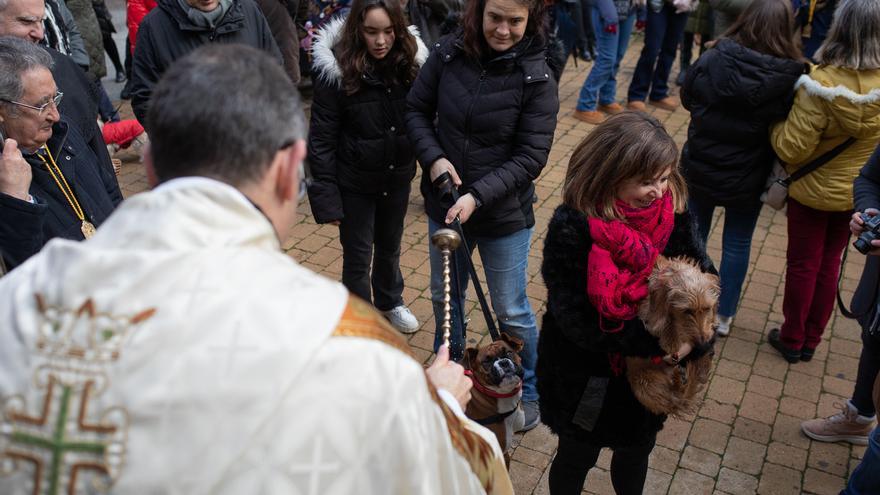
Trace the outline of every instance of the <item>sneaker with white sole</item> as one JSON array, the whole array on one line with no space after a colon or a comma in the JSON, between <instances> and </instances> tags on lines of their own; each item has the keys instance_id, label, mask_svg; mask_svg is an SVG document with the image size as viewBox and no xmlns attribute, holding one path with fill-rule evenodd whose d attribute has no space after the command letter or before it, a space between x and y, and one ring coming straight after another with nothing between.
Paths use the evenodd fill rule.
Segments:
<instances>
[{"instance_id":1,"label":"sneaker with white sole","mask_svg":"<svg viewBox=\"0 0 880 495\"><path fill-rule=\"evenodd\" d=\"M826 442L835 442L842 441L860 445L867 445L869 435L873 428L874 418L859 415L857 410L848 400L845 404L834 403L835 407L839 408L841 412L825 418L820 418L801 422L801 428L805 435L815 440Z\"/></svg>"},{"instance_id":2,"label":"sneaker with white sole","mask_svg":"<svg viewBox=\"0 0 880 495\"><path fill-rule=\"evenodd\" d=\"M732 322L732 316L727 316L717 315L716 320L716 332L718 336L725 336L729 335L730 331L730 327Z\"/></svg>"},{"instance_id":3,"label":"sneaker with white sole","mask_svg":"<svg viewBox=\"0 0 880 495\"><path fill-rule=\"evenodd\" d=\"M402 333L409 334L416 332L419 328L419 321L409 309L404 305L400 305L388 311L384 311L383 314L396 329Z\"/></svg>"},{"instance_id":4,"label":"sneaker with white sole","mask_svg":"<svg viewBox=\"0 0 880 495\"><path fill-rule=\"evenodd\" d=\"M516 432L526 432L537 427L540 423L539 401L522 401L522 407L524 414L524 422L523 427Z\"/></svg>"}]
</instances>

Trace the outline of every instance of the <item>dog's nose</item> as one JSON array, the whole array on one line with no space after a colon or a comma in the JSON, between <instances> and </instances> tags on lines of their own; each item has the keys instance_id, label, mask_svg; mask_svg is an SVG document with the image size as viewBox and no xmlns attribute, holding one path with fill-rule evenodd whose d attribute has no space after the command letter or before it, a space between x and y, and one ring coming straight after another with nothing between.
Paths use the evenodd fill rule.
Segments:
<instances>
[{"instance_id":1,"label":"dog's nose","mask_svg":"<svg viewBox=\"0 0 880 495\"><path fill-rule=\"evenodd\" d=\"M501 372L504 373L515 372L515 365L511 359L507 358L504 358L497 361L496 364Z\"/></svg>"}]
</instances>

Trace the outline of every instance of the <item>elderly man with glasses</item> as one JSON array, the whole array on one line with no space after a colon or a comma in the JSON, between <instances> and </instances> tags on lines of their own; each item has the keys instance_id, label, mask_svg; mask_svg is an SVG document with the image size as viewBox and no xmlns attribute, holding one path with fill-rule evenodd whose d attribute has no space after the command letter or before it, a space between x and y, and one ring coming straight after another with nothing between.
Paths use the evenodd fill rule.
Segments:
<instances>
[{"instance_id":1,"label":"elderly man with glasses","mask_svg":"<svg viewBox=\"0 0 880 495\"><path fill-rule=\"evenodd\" d=\"M123 199L115 177L110 170L102 166L75 126L70 125L58 109L64 93L59 92L51 72L52 58L45 50L29 42L14 37L0 37L0 130L3 136L3 149L0 158L0 250L8 267L12 269L40 250L47 241L54 237L81 240L90 236Z\"/></svg>"}]
</instances>

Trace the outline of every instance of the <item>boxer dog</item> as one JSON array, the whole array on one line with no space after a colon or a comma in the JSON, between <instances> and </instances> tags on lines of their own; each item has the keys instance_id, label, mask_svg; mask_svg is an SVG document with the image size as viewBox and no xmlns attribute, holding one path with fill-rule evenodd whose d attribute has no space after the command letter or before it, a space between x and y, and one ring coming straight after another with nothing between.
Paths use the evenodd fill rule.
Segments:
<instances>
[{"instance_id":1,"label":"boxer dog","mask_svg":"<svg viewBox=\"0 0 880 495\"><path fill-rule=\"evenodd\" d=\"M478 349L471 347L466 349L461 363L473 382L472 397L466 409L466 415L475 421L489 429L495 434L504 453L506 463L509 466L513 434L524 425L524 413L521 406L523 370L518 352L523 349L523 342L515 337L502 333L500 339Z\"/></svg>"}]
</instances>

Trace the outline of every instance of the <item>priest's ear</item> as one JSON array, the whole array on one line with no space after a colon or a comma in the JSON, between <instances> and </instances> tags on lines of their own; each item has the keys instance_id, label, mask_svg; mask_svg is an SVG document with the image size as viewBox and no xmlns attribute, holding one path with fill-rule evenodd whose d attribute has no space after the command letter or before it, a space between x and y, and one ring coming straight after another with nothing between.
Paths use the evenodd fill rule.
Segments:
<instances>
[{"instance_id":1,"label":"priest's ear","mask_svg":"<svg viewBox=\"0 0 880 495\"><path fill-rule=\"evenodd\" d=\"M142 155L142 161L145 168L146 178L150 189L154 188L160 183L156 172L151 147L148 139L144 147Z\"/></svg>"},{"instance_id":2,"label":"priest's ear","mask_svg":"<svg viewBox=\"0 0 880 495\"><path fill-rule=\"evenodd\" d=\"M306 146L305 141L301 139L297 139L289 145L282 148L277 152L271 168L275 168L275 174L278 179L276 186L276 192L281 200L285 202L290 201L296 203L299 199L301 187L301 182L305 178L301 176L302 164L306 156Z\"/></svg>"}]
</instances>

